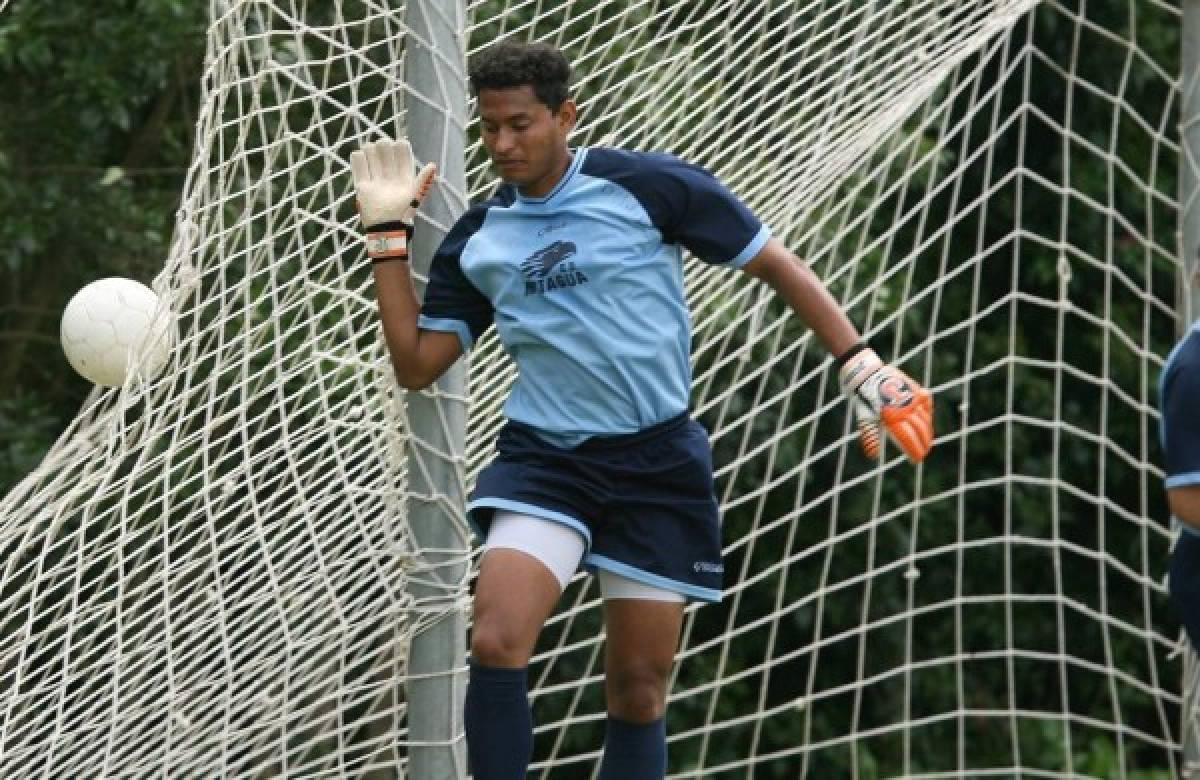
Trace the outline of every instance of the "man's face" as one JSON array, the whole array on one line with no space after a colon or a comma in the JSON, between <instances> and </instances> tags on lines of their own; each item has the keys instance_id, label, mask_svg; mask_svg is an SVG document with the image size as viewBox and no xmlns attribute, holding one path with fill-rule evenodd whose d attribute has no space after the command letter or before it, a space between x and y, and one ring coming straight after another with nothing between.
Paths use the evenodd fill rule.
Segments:
<instances>
[{"instance_id":1,"label":"man's face","mask_svg":"<svg viewBox=\"0 0 1200 780\"><path fill-rule=\"evenodd\" d=\"M567 137L575 121L575 105L568 99L555 113L537 99L531 85L506 89L482 89L478 96L482 140L499 175L507 182L515 185L526 195L537 197L547 194L557 182L567 165L568 156Z\"/></svg>"}]
</instances>

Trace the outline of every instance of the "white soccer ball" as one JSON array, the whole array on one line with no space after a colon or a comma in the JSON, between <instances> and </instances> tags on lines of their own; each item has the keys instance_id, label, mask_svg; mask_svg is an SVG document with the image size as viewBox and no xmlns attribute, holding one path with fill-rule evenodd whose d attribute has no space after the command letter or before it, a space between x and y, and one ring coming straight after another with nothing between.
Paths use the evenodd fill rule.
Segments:
<instances>
[{"instance_id":1,"label":"white soccer ball","mask_svg":"<svg viewBox=\"0 0 1200 780\"><path fill-rule=\"evenodd\" d=\"M86 285L72 297L63 311L60 330L61 343L69 363L83 377L99 385L114 387L122 386L135 369L144 377L154 377L166 362L173 344L173 328L169 312L150 288L132 279L113 277L99 280Z\"/></svg>"}]
</instances>

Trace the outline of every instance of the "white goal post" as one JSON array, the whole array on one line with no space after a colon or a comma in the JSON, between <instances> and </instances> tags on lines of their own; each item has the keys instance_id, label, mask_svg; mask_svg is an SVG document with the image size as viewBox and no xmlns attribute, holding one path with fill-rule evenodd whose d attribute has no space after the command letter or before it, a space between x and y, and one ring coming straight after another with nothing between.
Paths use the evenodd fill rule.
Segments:
<instances>
[{"instance_id":1,"label":"white goal post","mask_svg":"<svg viewBox=\"0 0 1200 780\"><path fill-rule=\"evenodd\" d=\"M461 500L490 454L514 368L490 334L448 378L423 395L398 391L382 345L347 161L360 143L405 134L443 172L417 232L414 256L425 258L456 215L493 187L463 79L465 56L505 36L556 43L574 63L582 120L572 143L669 151L711 169L818 273L877 348L937 394L939 439L930 461L914 469L891 448L879 465L861 457L825 353L770 294L743 275L686 261L687 297L693 314L694 413L711 432L723 513L727 593L721 605L689 608L669 705L670 777L1161 778L1184 776L1200 753L1186 746L1195 669L1167 605L1165 575L1173 535L1162 495L1155 384L1166 352L1196 307L1198 51L1198 0L408 0L212 0L195 146L168 259L154 285L181 325L167 372L93 394L38 468L1 500L0 775L6 777L465 777L460 716L471 548ZM581 574L569 586L531 665L536 777L595 776L603 730L602 625L596 585Z\"/></svg>"}]
</instances>

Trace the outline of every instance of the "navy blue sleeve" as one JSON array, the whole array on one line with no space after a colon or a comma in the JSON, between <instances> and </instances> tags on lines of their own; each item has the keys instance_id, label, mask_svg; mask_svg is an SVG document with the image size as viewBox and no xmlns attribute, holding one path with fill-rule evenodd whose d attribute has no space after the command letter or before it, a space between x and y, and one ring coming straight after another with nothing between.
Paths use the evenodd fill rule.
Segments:
<instances>
[{"instance_id":1,"label":"navy blue sleeve","mask_svg":"<svg viewBox=\"0 0 1200 780\"><path fill-rule=\"evenodd\" d=\"M751 260L767 242L771 233L743 203L707 170L666 154L638 153L607 149L590 149L585 166L587 174L607 178L622 186L637 198L667 242L680 244L706 262L740 267Z\"/></svg>"},{"instance_id":2,"label":"navy blue sleeve","mask_svg":"<svg viewBox=\"0 0 1200 780\"><path fill-rule=\"evenodd\" d=\"M1166 465L1166 488L1200 484L1200 335L1194 335L1180 347L1167 367L1163 387L1162 426Z\"/></svg>"},{"instance_id":3,"label":"navy blue sleeve","mask_svg":"<svg viewBox=\"0 0 1200 780\"><path fill-rule=\"evenodd\" d=\"M471 348L493 322L494 310L490 301L471 283L462 270L460 260L467 243L483 224L489 201L472 208L462 215L446 236L433 257L418 324L422 329L457 333L464 352Z\"/></svg>"}]
</instances>

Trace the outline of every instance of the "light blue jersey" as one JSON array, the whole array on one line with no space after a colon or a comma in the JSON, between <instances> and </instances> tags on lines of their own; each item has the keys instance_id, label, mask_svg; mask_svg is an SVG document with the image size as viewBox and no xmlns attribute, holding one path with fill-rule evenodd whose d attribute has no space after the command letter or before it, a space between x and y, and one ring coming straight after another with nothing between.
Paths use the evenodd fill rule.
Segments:
<instances>
[{"instance_id":1,"label":"light blue jersey","mask_svg":"<svg viewBox=\"0 0 1200 780\"><path fill-rule=\"evenodd\" d=\"M494 197L473 207L457 221L434 257L419 324L422 329L455 332L467 351L492 323L520 372L504 410L510 419L532 427L552 443L572 448L593 435L630 434L681 414L689 405L691 328L683 293L682 248L711 263L742 267L762 249L770 233L741 202L706 171L667 155L594 148L576 150L565 176L545 198L525 198L511 185L503 185Z\"/></svg>"}]
</instances>

